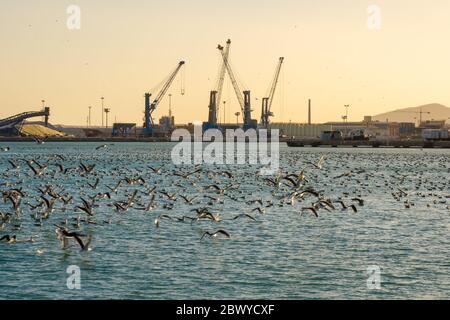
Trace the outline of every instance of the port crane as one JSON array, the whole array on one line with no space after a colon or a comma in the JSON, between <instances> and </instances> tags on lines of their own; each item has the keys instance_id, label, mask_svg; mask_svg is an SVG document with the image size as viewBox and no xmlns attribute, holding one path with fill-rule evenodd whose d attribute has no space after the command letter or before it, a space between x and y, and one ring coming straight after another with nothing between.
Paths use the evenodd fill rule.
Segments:
<instances>
[{"instance_id":1,"label":"port crane","mask_svg":"<svg viewBox=\"0 0 450 320\"><path fill-rule=\"evenodd\" d=\"M223 60L222 61L221 66L219 70L218 78L215 90L211 91L210 96L208 122L204 123L203 126L204 131L211 128L217 128L217 117L218 107L221 101L221 97L222 93L225 76L226 70L226 66ZM229 60L228 59L231 42L228 38L224 52L225 59Z\"/></svg>"},{"instance_id":2,"label":"port crane","mask_svg":"<svg viewBox=\"0 0 450 320\"><path fill-rule=\"evenodd\" d=\"M423 109L418 110L420 111L400 111L398 112L407 113L411 113L418 114L419 116L419 127L422 123L422 115L425 114L431 114L431 112L426 112L421 110Z\"/></svg>"},{"instance_id":3,"label":"port crane","mask_svg":"<svg viewBox=\"0 0 450 320\"><path fill-rule=\"evenodd\" d=\"M264 128L268 128L269 123L270 119L268 118L273 116L273 113L271 111L271 107L276 89L281 69L284 59L284 57L280 57L276 68L275 73L268 97L266 97L262 98L261 121L261 126Z\"/></svg>"},{"instance_id":4,"label":"port crane","mask_svg":"<svg viewBox=\"0 0 450 320\"><path fill-rule=\"evenodd\" d=\"M143 134L148 135L152 135L154 132L154 122L152 116L152 114L164 97L181 68L185 63L185 61L180 61L173 72L170 74L159 93L155 96L157 97L152 102L150 101L151 93L145 93L145 121L143 130Z\"/></svg>"},{"instance_id":5,"label":"port crane","mask_svg":"<svg viewBox=\"0 0 450 320\"><path fill-rule=\"evenodd\" d=\"M240 105L243 118L243 129L244 131L248 129L257 127L257 121L251 118L251 103L250 92L249 90L241 91L235 77L230 65L229 60L224 47L218 44L218 49L221 53L224 64L233 86L236 95Z\"/></svg>"}]
</instances>

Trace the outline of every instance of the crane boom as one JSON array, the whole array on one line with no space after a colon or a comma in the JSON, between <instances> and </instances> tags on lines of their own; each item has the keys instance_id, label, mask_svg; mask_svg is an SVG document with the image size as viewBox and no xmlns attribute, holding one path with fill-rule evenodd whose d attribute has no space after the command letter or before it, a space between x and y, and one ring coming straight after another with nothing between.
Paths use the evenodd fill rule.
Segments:
<instances>
[{"instance_id":1,"label":"crane boom","mask_svg":"<svg viewBox=\"0 0 450 320\"><path fill-rule=\"evenodd\" d=\"M217 94L217 98L216 102L220 105L223 87L225 76L226 68L227 68L225 63L223 61L221 67L219 74L217 88L216 87ZM225 59L228 61L230 47L231 41L232 40L228 39L224 52Z\"/></svg>"},{"instance_id":2,"label":"crane boom","mask_svg":"<svg viewBox=\"0 0 450 320\"><path fill-rule=\"evenodd\" d=\"M279 63L278 63L273 81L270 91L269 96L268 107L269 113L270 111L273 99L277 85L281 69L284 59L284 57L280 57L279 59Z\"/></svg>"},{"instance_id":3,"label":"crane boom","mask_svg":"<svg viewBox=\"0 0 450 320\"><path fill-rule=\"evenodd\" d=\"M431 114L431 112L422 111L422 108L420 108L420 111L397 111L399 112L406 113L410 113L419 114L419 125L423 124L422 123L422 115L425 114Z\"/></svg>"},{"instance_id":4,"label":"crane boom","mask_svg":"<svg viewBox=\"0 0 450 320\"><path fill-rule=\"evenodd\" d=\"M269 92L269 96L262 99L262 100L261 123L263 127L267 128L269 123L269 117L274 115L271 111L270 111L277 85L281 69L284 59L284 57L280 57L279 60L278 64L276 68L275 73L271 87Z\"/></svg>"},{"instance_id":5,"label":"crane boom","mask_svg":"<svg viewBox=\"0 0 450 320\"><path fill-rule=\"evenodd\" d=\"M163 98L167 91L170 87L178 72L185 63L185 61L180 61L177 66L175 70L173 71L164 85L156 97L151 105L151 111L154 111Z\"/></svg>"},{"instance_id":6,"label":"crane boom","mask_svg":"<svg viewBox=\"0 0 450 320\"><path fill-rule=\"evenodd\" d=\"M168 80L164 84L162 88L152 103L150 103L150 99L151 95L150 93L145 93L145 122L143 132L144 134L151 135L153 132L153 121L152 114L153 112L162 100L164 96L170 87L178 72L185 63L185 61L180 61L174 71L169 75Z\"/></svg>"},{"instance_id":7,"label":"crane boom","mask_svg":"<svg viewBox=\"0 0 450 320\"><path fill-rule=\"evenodd\" d=\"M218 107L220 104L226 69L226 66L222 58L222 62L220 67L218 76L215 90L210 92L210 100L208 108L209 110L208 118L208 122L204 123L203 129L206 130L209 128L213 128L217 126L217 117ZM225 50L225 56L228 61L229 51L231 42L232 41L228 40Z\"/></svg>"},{"instance_id":8,"label":"crane boom","mask_svg":"<svg viewBox=\"0 0 450 320\"><path fill-rule=\"evenodd\" d=\"M229 64L228 58L225 54L224 48L220 45L218 47L219 51L220 50L224 63L225 66L228 73L234 89L241 108L242 113L244 114L244 98L238 84L236 80L233 72Z\"/></svg>"}]
</instances>

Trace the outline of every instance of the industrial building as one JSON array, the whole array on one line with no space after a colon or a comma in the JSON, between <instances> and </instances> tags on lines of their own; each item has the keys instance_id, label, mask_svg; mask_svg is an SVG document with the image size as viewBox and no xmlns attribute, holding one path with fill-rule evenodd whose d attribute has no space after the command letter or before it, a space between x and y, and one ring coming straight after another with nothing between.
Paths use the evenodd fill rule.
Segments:
<instances>
[{"instance_id":1,"label":"industrial building","mask_svg":"<svg viewBox=\"0 0 450 320\"><path fill-rule=\"evenodd\" d=\"M357 122L350 122L346 121L336 122L328 122L324 124L332 126L333 130L337 130L343 132L343 136L361 135L361 133L370 137L387 138L406 136L415 134L415 123L402 123L382 121L373 121L371 116L365 116L363 121Z\"/></svg>"},{"instance_id":2,"label":"industrial building","mask_svg":"<svg viewBox=\"0 0 450 320\"><path fill-rule=\"evenodd\" d=\"M269 129L277 129L280 131L280 135L285 136L291 138L320 138L322 131L329 131L333 130L333 126L326 124L313 124L291 123L279 123L273 122L275 123L269 123Z\"/></svg>"}]
</instances>

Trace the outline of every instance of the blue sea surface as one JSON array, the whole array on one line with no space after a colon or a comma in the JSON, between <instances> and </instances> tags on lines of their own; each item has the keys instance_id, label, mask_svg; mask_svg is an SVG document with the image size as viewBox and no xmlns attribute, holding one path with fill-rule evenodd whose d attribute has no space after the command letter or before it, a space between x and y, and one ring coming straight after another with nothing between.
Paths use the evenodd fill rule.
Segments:
<instances>
[{"instance_id":1,"label":"blue sea surface","mask_svg":"<svg viewBox=\"0 0 450 320\"><path fill-rule=\"evenodd\" d=\"M25 240L36 234L35 242L12 243L0 242L0 299L450 299L450 151L430 149L382 149L290 148L282 143L280 147L280 169L283 174L304 172L305 178L303 190L312 189L324 198L355 205L356 213L352 209L342 210L340 203L334 202L335 210L319 209L317 218L309 211L301 208L310 207L317 199L312 195L307 195L292 204L288 199L293 188L287 180L273 186L264 176L258 175L259 165L203 165L201 171L184 178L173 173L195 171L195 166L175 166L171 159L172 143L118 143L96 150L98 143L48 142L42 145L24 143L0 143L0 147L11 146L11 151L0 152L0 191L22 187L20 218L16 216L9 200L1 201L0 212L12 214L11 220L0 227L0 236L16 234L18 240ZM44 191L47 185L51 185L56 194L73 196L73 202L66 204L57 199L53 213L39 225L31 215L40 215L44 207L32 208L41 201L39 188ZM62 249L55 232L55 224L62 225L68 219L68 229L92 236L91 251L81 251L77 243L70 239L70 248ZM177 221L174 217L197 217L194 208L209 207L212 214L219 214L223 221ZM92 218L75 207L82 204L81 199L110 191L112 199L96 199ZM67 268L72 265L80 267L80 289L69 289ZM372 265L380 268L380 289L371 288L367 270ZM134 205L126 211L118 211L112 204L117 201L127 201L135 190L139 190ZM41 165L49 165L42 176L35 176L25 161L32 159ZM224 229L231 235L230 239L207 236L200 240L204 232ZM123 182L116 194L109 190L125 177L145 180L131 184ZM138 210L149 203L153 186L156 207L151 211ZM94 170L88 174L81 173L80 161L84 164L95 164ZM79 229L73 223L78 215L97 224L81 222ZM173 218L161 219L158 229L154 220L163 213ZM322 169L309 164L318 162L323 155L325 159ZM241 213L250 214L256 221L243 217L230 220ZM230 189L218 194L211 184ZM176 200L171 200L160 191L176 194ZM60 172L58 163L70 169L67 174ZM181 199L181 195L194 199L192 205ZM21 167L14 170L8 160L12 160ZM163 167L160 173L153 172L149 167ZM96 189L89 186L97 177L99 181ZM362 206L353 198L364 199ZM223 171L230 171L234 177L228 177ZM262 207L263 214L253 210ZM204 195L219 199L214 201Z\"/></svg>"}]
</instances>

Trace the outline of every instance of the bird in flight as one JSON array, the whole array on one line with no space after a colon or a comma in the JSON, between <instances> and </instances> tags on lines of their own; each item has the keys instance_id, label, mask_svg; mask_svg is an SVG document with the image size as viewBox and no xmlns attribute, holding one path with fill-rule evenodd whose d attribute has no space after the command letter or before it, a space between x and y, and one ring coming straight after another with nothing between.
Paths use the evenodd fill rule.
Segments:
<instances>
[{"instance_id":1,"label":"bird in flight","mask_svg":"<svg viewBox=\"0 0 450 320\"><path fill-rule=\"evenodd\" d=\"M214 232L211 232L207 231L203 233L202 237L199 239L201 240L206 236L212 237L215 238L221 235L225 236L225 238L229 239L231 238L230 234L226 231L222 229L220 229Z\"/></svg>"}]
</instances>

